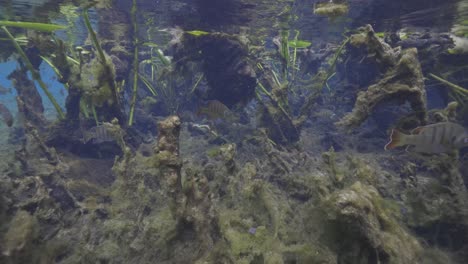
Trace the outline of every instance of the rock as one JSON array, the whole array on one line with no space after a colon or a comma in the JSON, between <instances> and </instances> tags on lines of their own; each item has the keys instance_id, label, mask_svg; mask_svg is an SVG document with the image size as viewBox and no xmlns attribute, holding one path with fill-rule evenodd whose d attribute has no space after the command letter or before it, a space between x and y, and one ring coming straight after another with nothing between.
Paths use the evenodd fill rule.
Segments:
<instances>
[{"instance_id":1,"label":"rock","mask_svg":"<svg viewBox=\"0 0 468 264\"><path fill-rule=\"evenodd\" d=\"M340 259L346 259L345 263L417 263L419 257L422 251L422 248L418 240L408 233L399 223L392 209L388 206L390 203L382 198L374 187L357 182L351 186L343 190L332 193L324 203L324 209L329 227L327 235L331 237Z\"/></svg>"}]
</instances>

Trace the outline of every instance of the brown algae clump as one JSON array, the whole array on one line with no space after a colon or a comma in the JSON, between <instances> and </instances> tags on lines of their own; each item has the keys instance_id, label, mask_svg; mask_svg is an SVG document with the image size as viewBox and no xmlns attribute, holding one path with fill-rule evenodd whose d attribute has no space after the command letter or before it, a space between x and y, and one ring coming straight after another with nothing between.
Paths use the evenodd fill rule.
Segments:
<instances>
[{"instance_id":1,"label":"brown algae clump","mask_svg":"<svg viewBox=\"0 0 468 264\"><path fill-rule=\"evenodd\" d=\"M331 2L319 3L314 7L314 14L321 15L319 16L335 17L342 16L347 14L349 10L349 6L345 3L334 3L330 1Z\"/></svg>"}]
</instances>

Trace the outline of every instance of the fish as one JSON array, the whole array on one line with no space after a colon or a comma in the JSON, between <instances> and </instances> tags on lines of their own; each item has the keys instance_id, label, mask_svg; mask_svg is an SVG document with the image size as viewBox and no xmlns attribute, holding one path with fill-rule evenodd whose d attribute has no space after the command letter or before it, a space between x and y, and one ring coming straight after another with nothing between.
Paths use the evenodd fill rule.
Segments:
<instances>
[{"instance_id":1,"label":"fish","mask_svg":"<svg viewBox=\"0 0 468 264\"><path fill-rule=\"evenodd\" d=\"M199 107L199 108L196 114L199 116L205 116L209 119L213 120L218 119L232 119L233 115L232 111L225 105L219 101L217 100L210 100L208 101L207 101L206 105Z\"/></svg>"},{"instance_id":2,"label":"fish","mask_svg":"<svg viewBox=\"0 0 468 264\"><path fill-rule=\"evenodd\" d=\"M97 144L105 142L110 142L115 141L115 139L111 133L109 131L107 126L105 125L99 125L97 126L91 127L90 129L84 132L83 133L83 141L85 144L89 142L94 143L92 144Z\"/></svg>"},{"instance_id":3,"label":"fish","mask_svg":"<svg viewBox=\"0 0 468 264\"><path fill-rule=\"evenodd\" d=\"M0 86L0 95L4 95L8 93L11 93L12 91L12 89L11 88L7 88L1 85Z\"/></svg>"},{"instance_id":4,"label":"fish","mask_svg":"<svg viewBox=\"0 0 468 264\"><path fill-rule=\"evenodd\" d=\"M405 134L396 129L393 129L390 137L390 141L385 145L384 149L387 150L402 146L407 146L407 150L423 153L445 153L468 146L468 134L464 127L458 124L451 122L441 122L439 123L417 127L411 131L411 134Z\"/></svg>"},{"instance_id":5,"label":"fish","mask_svg":"<svg viewBox=\"0 0 468 264\"><path fill-rule=\"evenodd\" d=\"M8 127L11 127L13 124L14 119L13 116L9 110L4 104L0 103L0 114L3 120Z\"/></svg>"}]
</instances>

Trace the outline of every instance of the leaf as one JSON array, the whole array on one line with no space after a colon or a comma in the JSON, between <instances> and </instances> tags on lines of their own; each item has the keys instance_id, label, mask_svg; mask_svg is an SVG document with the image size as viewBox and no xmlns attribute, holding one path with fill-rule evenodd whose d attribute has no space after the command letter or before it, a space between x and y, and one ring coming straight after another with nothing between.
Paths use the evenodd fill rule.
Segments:
<instances>
[{"instance_id":1,"label":"leaf","mask_svg":"<svg viewBox=\"0 0 468 264\"><path fill-rule=\"evenodd\" d=\"M191 31L185 31L185 33L190 34L197 37L210 34L209 32L198 30L195 30Z\"/></svg>"},{"instance_id":2,"label":"leaf","mask_svg":"<svg viewBox=\"0 0 468 264\"><path fill-rule=\"evenodd\" d=\"M306 48L310 46L311 44L311 42L300 40L291 40L293 41L289 41L288 43L291 48Z\"/></svg>"},{"instance_id":3,"label":"leaf","mask_svg":"<svg viewBox=\"0 0 468 264\"><path fill-rule=\"evenodd\" d=\"M158 95L155 89L151 83L142 75L138 73L138 76L141 81L145 84L145 86L150 92L153 96L157 96Z\"/></svg>"},{"instance_id":4,"label":"leaf","mask_svg":"<svg viewBox=\"0 0 468 264\"><path fill-rule=\"evenodd\" d=\"M155 43L149 42L145 42L141 44L144 46L151 47L153 47L151 48L157 47L159 46Z\"/></svg>"},{"instance_id":5,"label":"leaf","mask_svg":"<svg viewBox=\"0 0 468 264\"><path fill-rule=\"evenodd\" d=\"M57 30L61 30L66 28L66 26L54 24L37 23L31 22L26 22L10 21L6 21L2 20L4 21L0 21L0 26L15 27L23 28L26 29L30 29L39 31L52 32Z\"/></svg>"}]
</instances>

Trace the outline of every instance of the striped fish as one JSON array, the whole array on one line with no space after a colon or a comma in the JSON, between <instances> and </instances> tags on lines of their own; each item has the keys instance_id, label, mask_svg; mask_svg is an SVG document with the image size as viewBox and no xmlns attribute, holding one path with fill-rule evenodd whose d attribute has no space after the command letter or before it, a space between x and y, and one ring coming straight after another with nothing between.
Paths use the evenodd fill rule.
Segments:
<instances>
[{"instance_id":1,"label":"striped fish","mask_svg":"<svg viewBox=\"0 0 468 264\"><path fill-rule=\"evenodd\" d=\"M199 107L197 114L198 116L202 115L207 117L207 118L212 120L217 119L224 119L229 118L233 116L233 114L228 107L219 101L217 100L210 100L205 104L207 105Z\"/></svg>"},{"instance_id":2,"label":"striped fish","mask_svg":"<svg viewBox=\"0 0 468 264\"><path fill-rule=\"evenodd\" d=\"M83 142L86 143L90 142L94 144L99 144L99 143L115 141L115 139L111 133L109 133L109 131L106 125L98 125L100 126L95 126L91 128L83 133Z\"/></svg>"},{"instance_id":3,"label":"striped fish","mask_svg":"<svg viewBox=\"0 0 468 264\"><path fill-rule=\"evenodd\" d=\"M410 149L415 152L428 153L445 153L450 151L468 146L468 134L464 128L458 124L450 122L443 122L419 127L412 130L410 135L405 134L393 128L390 138L390 141L385 145L384 149L386 150L401 146L409 146L407 147L414 146Z\"/></svg>"}]
</instances>

